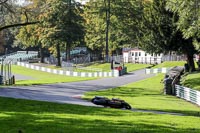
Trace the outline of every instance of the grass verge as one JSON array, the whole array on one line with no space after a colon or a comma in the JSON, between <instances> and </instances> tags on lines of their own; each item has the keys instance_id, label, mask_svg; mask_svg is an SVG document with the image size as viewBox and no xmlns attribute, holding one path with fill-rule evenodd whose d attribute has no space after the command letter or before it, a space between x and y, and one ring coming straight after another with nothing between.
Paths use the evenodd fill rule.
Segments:
<instances>
[{"instance_id":1,"label":"grass verge","mask_svg":"<svg viewBox=\"0 0 200 133\"><path fill-rule=\"evenodd\" d=\"M75 82L79 81L88 80L97 79L95 78L76 77L73 77L61 75L54 74L40 71L29 69L27 68L14 65L12 67L12 72L15 74L19 74L23 76L27 76L31 78L27 80L16 80L16 85L27 85L44 84L60 83L63 82Z\"/></svg>"},{"instance_id":2,"label":"grass verge","mask_svg":"<svg viewBox=\"0 0 200 133\"><path fill-rule=\"evenodd\" d=\"M83 69L73 68L73 71L82 72L93 72L97 69L98 69L104 72L108 72L111 71L111 64L109 63L95 63L90 65L86 66L88 67L83 67L86 69ZM130 72L141 69L151 66L152 65L146 64L139 64L127 63L123 65L127 67L127 72ZM62 68L55 66L48 66L48 68L57 69L62 69Z\"/></svg>"},{"instance_id":3,"label":"grass verge","mask_svg":"<svg viewBox=\"0 0 200 133\"><path fill-rule=\"evenodd\" d=\"M191 73L185 77L183 84L183 86L184 86L188 87L192 89L199 90L200 92L200 72L194 72L192 73Z\"/></svg>"},{"instance_id":4,"label":"grass verge","mask_svg":"<svg viewBox=\"0 0 200 133\"><path fill-rule=\"evenodd\" d=\"M170 112L177 112L186 114L191 115L200 116L200 109L199 107L195 105L173 96L165 95L164 96L162 90L163 86L164 85L160 83L161 79L163 79L164 75L162 74L158 74L157 76L147 79L133 83L123 86L106 90L89 92L85 93L85 98L90 99L93 97L97 95L104 96L111 98L113 97L123 99L132 105L132 107L139 109L150 110L156 110Z\"/></svg>"},{"instance_id":5,"label":"grass verge","mask_svg":"<svg viewBox=\"0 0 200 133\"><path fill-rule=\"evenodd\" d=\"M176 66L185 66L183 65L187 62L185 61L166 61L153 67L151 68L160 68L167 67L168 68Z\"/></svg>"},{"instance_id":6,"label":"grass verge","mask_svg":"<svg viewBox=\"0 0 200 133\"><path fill-rule=\"evenodd\" d=\"M87 107L75 105L63 104L58 104L54 103L23 100L7 98L0 98L0 117L1 133L16 133L20 130L24 133L84 133L148 133L161 133L165 132L172 133L199 133L200 129L199 125L200 121L199 117L189 116L184 116L161 115L150 113L133 112L125 110L106 108Z\"/></svg>"}]
</instances>

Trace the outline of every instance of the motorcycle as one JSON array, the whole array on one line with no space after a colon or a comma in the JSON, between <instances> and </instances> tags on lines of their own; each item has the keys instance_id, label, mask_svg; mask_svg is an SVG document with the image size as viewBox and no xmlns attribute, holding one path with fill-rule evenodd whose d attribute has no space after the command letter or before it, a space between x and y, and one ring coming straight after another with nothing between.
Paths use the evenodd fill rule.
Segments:
<instances>
[{"instance_id":1,"label":"motorcycle","mask_svg":"<svg viewBox=\"0 0 200 133\"><path fill-rule=\"evenodd\" d=\"M91 101L93 103L97 105L101 105L105 107L118 108L132 109L131 108L131 106L126 102L124 100L113 98L111 100L106 97L99 96L95 96Z\"/></svg>"}]
</instances>

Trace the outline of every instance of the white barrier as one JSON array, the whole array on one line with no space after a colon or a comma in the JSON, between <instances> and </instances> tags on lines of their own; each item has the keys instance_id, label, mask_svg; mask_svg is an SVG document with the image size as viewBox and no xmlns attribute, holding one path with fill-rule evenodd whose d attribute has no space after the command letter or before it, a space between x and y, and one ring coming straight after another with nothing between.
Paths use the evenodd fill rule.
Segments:
<instances>
[{"instance_id":1,"label":"white barrier","mask_svg":"<svg viewBox=\"0 0 200 133\"><path fill-rule=\"evenodd\" d=\"M110 72L93 72L95 73L89 72L77 72L67 71L54 69L42 67L34 65L27 63L21 62L17 62L17 65L20 66L36 70L40 71L44 71L45 72L57 74L69 76L73 76L86 77L119 77L120 75L118 70L113 70Z\"/></svg>"},{"instance_id":2,"label":"white barrier","mask_svg":"<svg viewBox=\"0 0 200 133\"><path fill-rule=\"evenodd\" d=\"M186 100L196 104L200 106L200 91L195 90L185 87L179 85L175 85L176 96L178 97Z\"/></svg>"},{"instance_id":3,"label":"white barrier","mask_svg":"<svg viewBox=\"0 0 200 133\"><path fill-rule=\"evenodd\" d=\"M160 73L167 73L169 70L170 69L172 68L156 68L154 69L145 69L145 73L147 74Z\"/></svg>"}]
</instances>

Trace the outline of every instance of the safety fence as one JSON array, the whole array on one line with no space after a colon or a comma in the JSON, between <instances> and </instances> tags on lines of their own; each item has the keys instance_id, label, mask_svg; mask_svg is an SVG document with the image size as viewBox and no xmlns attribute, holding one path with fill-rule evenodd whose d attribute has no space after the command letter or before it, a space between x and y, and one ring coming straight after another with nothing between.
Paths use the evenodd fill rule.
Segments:
<instances>
[{"instance_id":1,"label":"safety fence","mask_svg":"<svg viewBox=\"0 0 200 133\"><path fill-rule=\"evenodd\" d=\"M27 63L23 62L17 62L17 65L20 66L32 69L46 72L51 73L63 75L69 76L88 77L118 77L124 74L125 73L127 72L123 70L121 71L117 70L113 70L109 72L79 72L69 71L54 69L43 67Z\"/></svg>"},{"instance_id":2,"label":"safety fence","mask_svg":"<svg viewBox=\"0 0 200 133\"><path fill-rule=\"evenodd\" d=\"M185 87L179 85L175 85L175 90L177 98L178 97L186 100L196 104L200 106L200 91L195 90Z\"/></svg>"},{"instance_id":3,"label":"safety fence","mask_svg":"<svg viewBox=\"0 0 200 133\"><path fill-rule=\"evenodd\" d=\"M145 72L146 74L159 73L166 73L172 68L156 68L154 69L146 69Z\"/></svg>"}]
</instances>

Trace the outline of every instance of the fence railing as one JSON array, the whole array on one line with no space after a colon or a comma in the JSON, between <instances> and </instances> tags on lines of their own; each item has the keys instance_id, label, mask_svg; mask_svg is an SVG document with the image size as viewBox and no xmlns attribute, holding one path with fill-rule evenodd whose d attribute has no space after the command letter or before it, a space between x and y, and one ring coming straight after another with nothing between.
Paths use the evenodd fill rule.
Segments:
<instances>
[{"instance_id":1,"label":"fence railing","mask_svg":"<svg viewBox=\"0 0 200 133\"><path fill-rule=\"evenodd\" d=\"M186 100L196 104L200 106L200 91L195 90L185 87L179 85L175 85L175 90L177 98L178 97Z\"/></svg>"},{"instance_id":2,"label":"fence railing","mask_svg":"<svg viewBox=\"0 0 200 133\"><path fill-rule=\"evenodd\" d=\"M14 77L11 70L12 70L11 67L12 61L7 61L9 60L5 61L2 61L0 67L0 84L3 85L1 84L10 85L14 84L15 80L14 82Z\"/></svg>"},{"instance_id":3,"label":"fence railing","mask_svg":"<svg viewBox=\"0 0 200 133\"><path fill-rule=\"evenodd\" d=\"M63 75L72 76L87 77L118 77L122 75L122 72L121 72L117 70L113 70L109 72L81 72L67 71L63 70L53 69L48 68L35 65L29 64L30 63L21 62L17 62L17 65L28 68L32 69L46 72L51 73Z\"/></svg>"}]
</instances>

